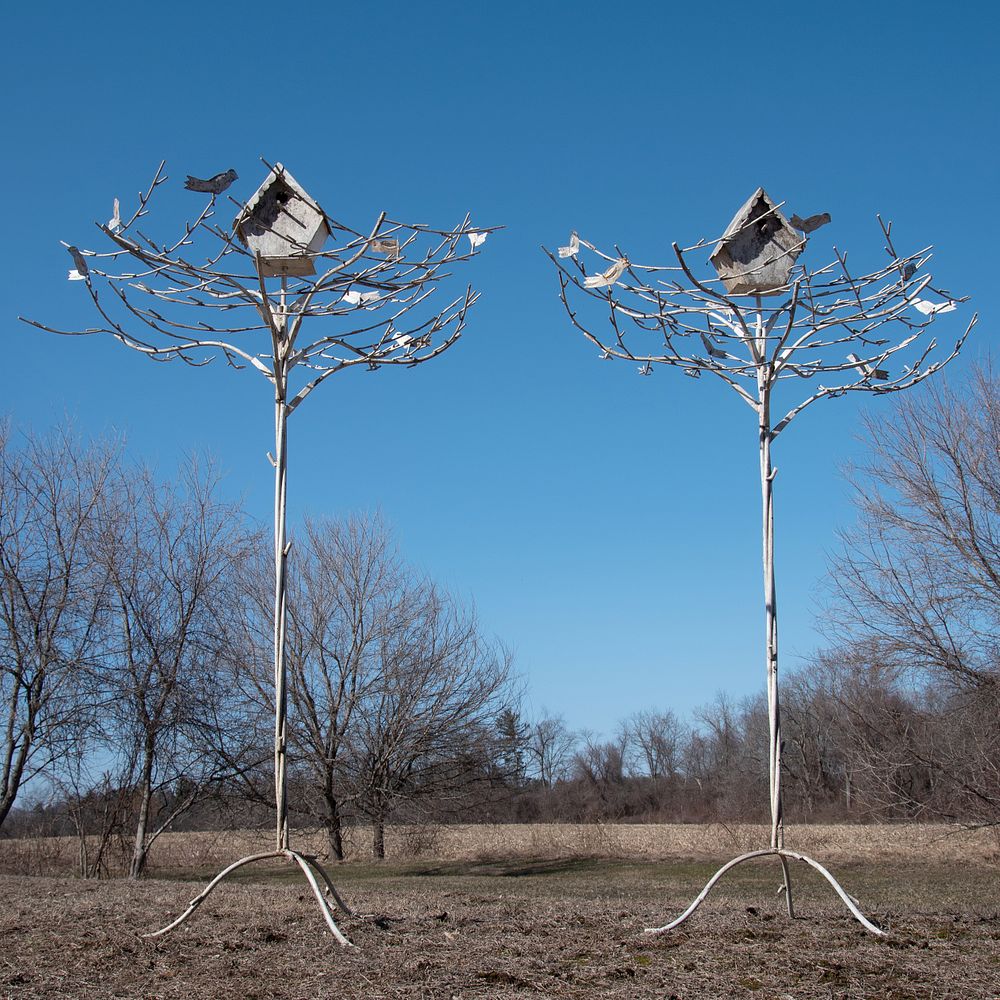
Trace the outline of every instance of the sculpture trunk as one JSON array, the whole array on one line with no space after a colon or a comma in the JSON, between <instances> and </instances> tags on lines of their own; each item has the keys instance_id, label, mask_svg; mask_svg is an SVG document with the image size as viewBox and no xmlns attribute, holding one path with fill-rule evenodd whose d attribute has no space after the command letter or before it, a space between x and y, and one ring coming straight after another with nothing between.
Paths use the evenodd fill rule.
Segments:
<instances>
[{"instance_id":1,"label":"sculpture trunk","mask_svg":"<svg viewBox=\"0 0 1000 1000\"><path fill-rule=\"evenodd\" d=\"M276 850L288 850L289 842L286 777L287 773L287 709L285 652L287 565L288 546L286 540L287 454L287 429L288 411L285 396L285 379L276 379L275 477L274 530L275 558L274 646L275 727L274 738L274 760L276 815Z\"/></svg>"},{"instance_id":2,"label":"sculpture trunk","mask_svg":"<svg viewBox=\"0 0 1000 1000\"><path fill-rule=\"evenodd\" d=\"M769 791L771 822L770 845L773 849L783 847L783 825L781 795L781 738L778 687L778 657L776 589L774 559L774 491L773 487L775 471L771 463L771 432L766 402L763 406L760 424L760 461L762 504L762 546L765 611L765 635L767 694L769 729Z\"/></svg>"},{"instance_id":3,"label":"sculpture trunk","mask_svg":"<svg viewBox=\"0 0 1000 1000\"><path fill-rule=\"evenodd\" d=\"M784 848L784 838L781 790L781 763L782 747L778 677L778 644L776 587L774 556L774 482L776 471L771 462L771 447L773 440L770 411L771 370L767 364L759 364L758 369L759 450L762 505L762 555L765 611L765 644L769 735L769 795L771 826L770 833L770 849L778 851ZM783 877L781 889L784 893L788 916L795 917L789 866L784 855L779 854ZM758 312L757 331L761 357L766 357L766 341L764 336L762 315Z\"/></svg>"}]
</instances>

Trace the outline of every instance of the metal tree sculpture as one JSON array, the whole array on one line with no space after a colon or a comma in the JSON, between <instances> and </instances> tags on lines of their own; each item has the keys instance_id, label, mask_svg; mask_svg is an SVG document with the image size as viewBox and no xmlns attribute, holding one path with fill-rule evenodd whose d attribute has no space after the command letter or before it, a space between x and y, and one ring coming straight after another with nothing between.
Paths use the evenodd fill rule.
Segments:
<instances>
[{"instance_id":1,"label":"metal tree sculpture","mask_svg":"<svg viewBox=\"0 0 1000 1000\"><path fill-rule=\"evenodd\" d=\"M722 380L753 410L758 422L761 491L771 830L769 847L737 856L721 868L681 916L649 933L668 932L695 911L724 872L749 859L775 855L781 862L788 915L794 916L788 858L807 863L825 877L856 918L872 933L886 935L862 914L857 903L818 861L784 847L781 781L782 746L778 690L778 626L774 564L774 488L773 443L797 415L818 400L861 392L881 394L902 391L919 383L956 356L977 320L974 315L949 352L935 361L936 342L924 335L938 314L954 311L961 299L933 286L924 269L930 258L930 247L902 257L896 252L889 225L879 219L889 261L882 269L856 276L848 267L847 254L835 249L835 260L813 271L796 264L810 233L831 220L827 214L789 221L761 188L739 210L722 237L683 248L674 243L676 266L637 265L618 247L608 255L573 233L569 245L547 253L558 269L561 299L572 323L602 351L600 358L638 362L640 374L650 375L654 364L672 365L695 379L706 373ZM602 305L610 323L610 334L601 337L582 321L569 299L571 288ZM775 420L776 390L787 383L810 385L810 391ZM708 250L718 277L698 279L690 255ZM600 269L589 274L583 260L586 250ZM920 297L932 291L940 302Z\"/></svg>"},{"instance_id":2,"label":"metal tree sculpture","mask_svg":"<svg viewBox=\"0 0 1000 1000\"><path fill-rule=\"evenodd\" d=\"M478 294L470 287L440 308L425 306L452 264L472 256L491 230L473 228L468 214L453 230L390 221L383 212L366 235L329 218L280 163L275 165L253 197L245 204L230 198L238 213L230 229L214 222L219 196L238 178L231 170L206 180L189 177L185 188L210 196L199 214L174 239L159 243L140 229L154 193L167 180L162 162L130 217L122 218L117 197L112 219L98 227L112 245L100 253L65 244L75 264L68 278L83 282L104 325L73 331L61 330L27 319L32 325L60 334L109 334L128 347L157 361L180 360L198 367L221 355L230 367L253 369L269 382L274 392L275 452L268 457L274 467L274 678L275 700L274 761L276 849L242 858L219 873L176 920L147 937L165 934L185 921L223 878L245 864L280 857L301 868L337 941L351 945L335 922L317 877L340 908L350 914L318 860L290 847L286 783L287 711L285 653L287 559L290 545L286 539L288 418L332 374L354 367L376 370L389 365L412 367L436 357L457 341ZM326 319L324 335L306 341L302 324L312 319ZM202 319L191 318L191 308L200 308Z\"/></svg>"}]
</instances>

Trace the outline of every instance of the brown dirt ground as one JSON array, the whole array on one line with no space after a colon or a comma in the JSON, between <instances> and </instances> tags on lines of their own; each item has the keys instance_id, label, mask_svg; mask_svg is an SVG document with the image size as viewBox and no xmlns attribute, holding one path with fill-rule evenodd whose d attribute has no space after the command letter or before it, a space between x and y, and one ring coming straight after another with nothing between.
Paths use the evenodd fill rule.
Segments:
<instances>
[{"instance_id":1,"label":"brown dirt ground","mask_svg":"<svg viewBox=\"0 0 1000 1000\"><path fill-rule=\"evenodd\" d=\"M285 869L256 869L221 886L182 929L152 943L138 937L179 912L199 887L192 881L92 882L64 878L0 876L0 998L289 998L487 998L491 997L710 998L964 998L1000 999L1000 872L990 864L869 862L838 865L836 872L875 920L893 931L888 942L872 937L850 918L824 882L804 865L793 868L799 917L788 922L774 893L779 871L772 859L745 864L725 877L704 905L681 929L657 938L642 935L644 925L664 922L685 907L715 868L703 861L639 862L563 859L549 861L349 863L330 869L348 903L373 916L343 918L341 924L360 950L342 950L326 931L304 880Z\"/></svg>"}]
</instances>

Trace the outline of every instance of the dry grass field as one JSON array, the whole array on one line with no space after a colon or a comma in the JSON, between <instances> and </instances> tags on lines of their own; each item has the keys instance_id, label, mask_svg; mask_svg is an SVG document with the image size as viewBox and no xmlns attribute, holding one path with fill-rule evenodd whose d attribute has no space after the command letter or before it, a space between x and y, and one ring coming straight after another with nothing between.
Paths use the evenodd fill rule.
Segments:
<instances>
[{"instance_id":1,"label":"dry grass field","mask_svg":"<svg viewBox=\"0 0 1000 1000\"><path fill-rule=\"evenodd\" d=\"M138 884L11 873L14 861L28 859L28 846L0 842L0 997L287 998L474 998L505 997L686 998L876 998L886 1000L1000 997L1000 867L995 837L926 826L793 828L787 843L828 863L876 921L892 931L888 941L877 940L850 919L826 884L804 865L793 866L798 917L789 922L775 893L780 870L771 858L734 869L684 927L655 939L641 933L644 926L664 922L688 904L720 861L761 843L762 830L750 827L566 826L393 830L388 862L357 861L330 866L335 882L358 914L341 922L359 950L342 951L328 935L302 877L280 866L261 866L222 886L178 933L153 942L138 936L179 912L198 889L197 881L244 852L269 843L267 834L175 835L163 845L152 877ZM304 834L294 842L305 851L310 838ZM71 844L60 847L71 862Z\"/></svg>"},{"instance_id":2,"label":"dry grass field","mask_svg":"<svg viewBox=\"0 0 1000 1000\"><path fill-rule=\"evenodd\" d=\"M593 824L454 825L387 828L386 855L393 860L430 858L469 862L511 859L598 858L657 861L676 859L713 861L767 845L768 826L748 824ZM970 831L941 824L814 825L786 826L787 846L832 862L872 861L1000 863L1000 830L983 829ZM274 831L267 830L165 834L157 841L150 860L152 874L185 876L220 868L237 857L271 849ZM73 874L78 843L72 838L47 838L38 840L0 840L0 872L15 874ZM293 847L326 858L328 850L322 833L299 830L293 837ZM370 831L363 827L345 831L349 857L365 859L370 853Z\"/></svg>"}]
</instances>

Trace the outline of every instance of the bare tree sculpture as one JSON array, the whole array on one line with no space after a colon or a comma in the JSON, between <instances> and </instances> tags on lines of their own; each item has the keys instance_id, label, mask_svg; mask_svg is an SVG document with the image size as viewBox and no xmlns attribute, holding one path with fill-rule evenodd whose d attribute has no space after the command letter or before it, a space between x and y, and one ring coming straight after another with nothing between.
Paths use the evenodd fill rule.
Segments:
<instances>
[{"instance_id":1,"label":"bare tree sculpture","mask_svg":"<svg viewBox=\"0 0 1000 1000\"><path fill-rule=\"evenodd\" d=\"M232 169L204 181L189 177L184 187L208 196L200 213L171 239L155 239L142 229L154 194L167 180L162 162L131 214L122 215L117 197L112 218L97 226L110 246L98 252L65 244L74 264L68 278L84 283L102 324L80 330L60 330L32 320L26 322L49 332L75 335L106 334L154 361L180 360L197 367L221 356L230 367L257 371L273 388L275 421L274 482L274 676L275 698L274 771L276 811L276 849L242 858L222 871L176 920L148 937L163 934L183 923L225 876L248 863L279 857L299 866L308 881L332 933L342 945L351 945L335 922L316 876L341 908L349 913L319 862L290 848L286 786L287 707L285 654L286 602L287 423L290 416L330 376L353 367L416 366L441 354L457 341L478 295L471 287L437 309L428 301L453 264L471 257L492 229L473 229L469 215L451 230L391 221L383 212L367 234L330 218L279 163L245 204L229 197L237 213L231 227L215 222L220 197L238 177ZM311 341L304 338L304 322L325 319L325 332Z\"/></svg>"},{"instance_id":2,"label":"bare tree sculpture","mask_svg":"<svg viewBox=\"0 0 1000 1000\"><path fill-rule=\"evenodd\" d=\"M933 286L929 272L930 248L900 256L892 241L891 226L878 218L889 260L884 267L860 275L849 269L847 253L834 248L834 261L812 270L795 263L807 244L808 234L831 220L824 214L789 221L761 188L739 210L720 240L701 240L686 249L672 243L677 263L667 266L637 264L618 246L606 254L573 232L568 246L546 252L558 269L561 299L572 323L601 350L601 359L638 363L640 375L649 375L657 363L677 367L690 377L714 376L733 389L755 414L758 423L762 520L766 668L769 727L770 846L738 856L722 867L680 917L649 933L670 931L694 912L721 876L744 860L775 855L781 863L788 916L794 916L788 858L806 863L823 875L857 919L873 934L886 934L863 915L856 902L818 861L784 847L781 783L782 744L778 692L778 624L774 564L774 489L773 442L800 413L819 400L857 393L901 392L923 381L956 356L977 320L975 315L942 357L927 332L939 313L953 312L963 300ZM604 309L611 329L605 336L594 332L569 299L578 292ZM696 278L693 256L707 252L717 275ZM783 389L807 385L806 396L782 404ZM588 271L585 254L599 269ZM935 301L921 297L934 292Z\"/></svg>"}]
</instances>

